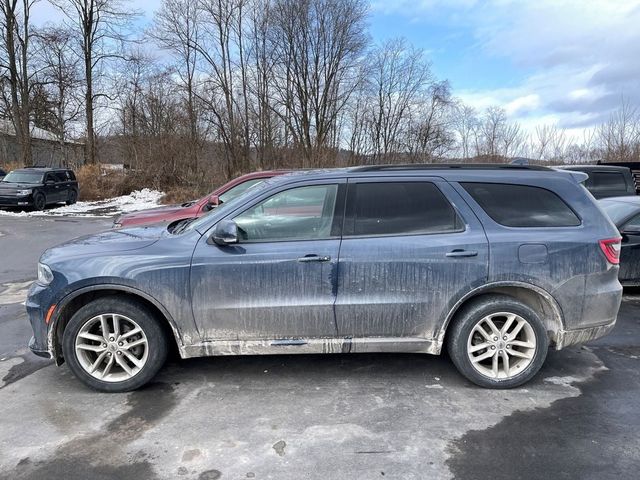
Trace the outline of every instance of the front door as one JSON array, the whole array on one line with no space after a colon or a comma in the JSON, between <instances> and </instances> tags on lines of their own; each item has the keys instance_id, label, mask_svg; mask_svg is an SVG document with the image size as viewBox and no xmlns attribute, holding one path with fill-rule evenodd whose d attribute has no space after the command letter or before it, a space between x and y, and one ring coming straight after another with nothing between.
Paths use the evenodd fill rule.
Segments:
<instances>
[{"instance_id":1,"label":"front door","mask_svg":"<svg viewBox=\"0 0 640 480\"><path fill-rule=\"evenodd\" d=\"M442 321L455 301L472 289L486 282L488 271L488 249L486 236L478 219L448 183L440 179L411 177L411 178L360 179L349 182L344 233L340 254L338 295L336 303L336 319L340 337L417 338L431 340L436 337Z\"/></svg>"},{"instance_id":2,"label":"front door","mask_svg":"<svg viewBox=\"0 0 640 480\"><path fill-rule=\"evenodd\" d=\"M340 231L343 207L343 187L337 182L330 184L316 184L287 188L262 198L232 219L236 222L241 238L237 245L219 246L207 241L206 235L199 242L193 255L191 281L193 312L200 333L204 341L214 340L288 339L337 336L333 307L336 295L336 272L340 241Z\"/></svg>"}]
</instances>

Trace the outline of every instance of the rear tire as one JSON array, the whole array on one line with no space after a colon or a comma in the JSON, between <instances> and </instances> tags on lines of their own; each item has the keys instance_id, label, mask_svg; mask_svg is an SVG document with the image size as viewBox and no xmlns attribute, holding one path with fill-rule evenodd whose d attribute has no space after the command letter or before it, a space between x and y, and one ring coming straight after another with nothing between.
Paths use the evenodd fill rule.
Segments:
<instances>
[{"instance_id":1,"label":"rear tire","mask_svg":"<svg viewBox=\"0 0 640 480\"><path fill-rule=\"evenodd\" d=\"M38 192L34 195L33 200L33 206L35 210L40 211L44 210L46 206L46 198L44 194Z\"/></svg>"},{"instance_id":2,"label":"rear tire","mask_svg":"<svg viewBox=\"0 0 640 480\"><path fill-rule=\"evenodd\" d=\"M545 328L537 313L528 306L507 295L486 295L461 308L447 334L447 350L456 367L462 375L475 384L485 388L504 389L517 387L529 381L538 373L544 362L548 351L549 339Z\"/></svg>"},{"instance_id":3,"label":"rear tire","mask_svg":"<svg viewBox=\"0 0 640 480\"><path fill-rule=\"evenodd\" d=\"M72 205L76 203L77 201L77 193L75 190L71 190L68 195L68 198L66 202L66 205Z\"/></svg>"},{"instance_id":4,"label":"rear tire","mask_svg":"<svg viewBox=\"0 0 640 480\"><path fill-rule=\"evenodd\" d=\"M80 308L71 318L64 331L62 344L64 357L74 375L91 388L105 392L127 392L141 387L151 380L165 363L168 349L167 340L163 330L154 316L145 306L133 300L115 296L110 296L97 299Z\"/></svg>"}]
</instances>

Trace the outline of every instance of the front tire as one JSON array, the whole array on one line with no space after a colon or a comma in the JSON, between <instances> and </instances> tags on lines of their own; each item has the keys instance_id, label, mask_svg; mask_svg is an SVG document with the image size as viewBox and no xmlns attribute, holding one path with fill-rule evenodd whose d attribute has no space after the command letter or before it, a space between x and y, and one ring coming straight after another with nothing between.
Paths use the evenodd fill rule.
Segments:
<instances>
[{"instance_id":1,"label":"front tire","mask_svg":"<svg viewBox=\"0 0 640 480\"><path fill-rule=\"evenodd\" d=\"M96 390L107 392L127 392L141 387L151 380L164 364L168 352L167 340L163 330L154 316L144 305L132 300L115 296L110 296L95 300L79 309L72 317L65 329L62 344L64 357L75 376L88 386Z\"/></svg>"},{"instance_id":2,"label":"front tire","mask_svg":"<svg viewBox=\"0 0 640 480\"><path fill-rule=\"evenodd\" d=\"M34 209L38 211L42 211L45 209L46 205L46 199L45 195L39 192L34 195L33 200L33 205Z\"/></svg>"},{"instance_id":3,"label":"front tire","mask_svg":"<svg viewBox=\"0 0 640 480\"><path fill-rule=\"evenodd\" d=\"M511 297L504 295L487 295L463 307L456 317L452 326L447 334L447 346L449 354L460 373L473 383L486 388L503 389L517 387L529 381L538 373L546 358L549 342L545 327L537 313L528 306Z\"/></svg>"}]
</instances>

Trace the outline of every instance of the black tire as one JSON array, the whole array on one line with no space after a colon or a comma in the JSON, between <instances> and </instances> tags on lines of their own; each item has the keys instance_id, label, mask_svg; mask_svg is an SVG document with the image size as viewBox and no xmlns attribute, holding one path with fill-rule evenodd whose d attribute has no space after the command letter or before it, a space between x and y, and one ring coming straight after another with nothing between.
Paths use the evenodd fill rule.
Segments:
<instances>
[{"instance_id":1,"label":"black tire","mask_svg":"<svg viewBox=\"0 0 640 480\"><path fill-rule=\"evenodd\" d=\"M68 194L68 198L66 202L66 205L71 205L76 203L77 201L77 193L75 190L71 190Z\"/></svg>"},{"instance_id":2,"label":"black tire","mask_svg":"<svg viewBox=\"0 0 640 480\"><path fill-rule=\"evenodd\" d=\"M149 382L163 366L167 357L168 347L166 335L154 315L142 304L134 300L117 296L108 296L92 301L78 310L71 318L64 331L62 344L64 357L74 375L89 387L102 392L125 392L137 389ZM81 329L88 321L97 316L104 314L118 314L134 320L145 333L148 344L148 356L145 364L134 376L124 381L110 382L95 378L82 367L76 353L75 346L76 338Z\"/></svg>"},{"instance_id":3,"label":"black tire","mask_svg":"<svg viewBox=\"0 0 640 480\"><path fill-rule=\"evenodd\" d=\"M549 339L545 328L539 316L533 309L512 297L505 295L485 295L463 306L456 316L446 334L447 348L449 355L459 372L470 381L484 388L505 389L517 387L531 380L538 372L544 363L548 351ZM491 378L480 372L474 367L468 353L468 340L475 326L485 317L501 312L506 312L518 315L530 325L536 341L536 346L529 364L516 374L505 378ZM506 372L512 370L505 368Z\"/></svg>"},{"instance_id":4,"label":"black tire","mask_svg":"<svg viewBox=\"0 0 640 480\"><path fill-rule=\"evenodd\" d=\"M35 210L40 211L44 210L46 206L46 198L44 194L39 192L37 192L33 197L33 206Z\"/></svg>"}]
</instances>

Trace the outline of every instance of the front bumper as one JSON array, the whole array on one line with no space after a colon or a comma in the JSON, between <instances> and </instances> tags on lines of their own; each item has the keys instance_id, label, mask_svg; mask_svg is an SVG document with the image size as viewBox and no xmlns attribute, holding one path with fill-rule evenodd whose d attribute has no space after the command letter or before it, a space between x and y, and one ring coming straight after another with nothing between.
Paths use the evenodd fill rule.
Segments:
<instances>
[{"instance_id":1,"label":"front bumper","mask_svg":"<svg viewBox=\"0 0 640 480\"><path fill-rule=\"evenodd\" d=\"M34 354L48 358L53 358L53 347L50 343L49 338L49 327L45 322L45 318L49 307L55 303L51 290L47 287L34 283L29 290L25 304L27 312L33 333L28 345L30 349Z\"/></svg>"},{"instance_id":2,"label":"front bumper","mask_svg":"<svg viewBox=\"0 0 640 480\"><path fill-rule=\"evenodd\" d=\"M0 196L0 207L18 207L31 206L33 203L33 199L31 194L26 196Z\"/></svg>"},{"instance_id":3,"label":"front bumper","mask_svg":"<svg viewBox=\"0 0 640 480\"><path fill-rule=\"evenodd\" d=\"M557 332L555 340L555 349L560 350L571 345L583 344L607 335L615 326L616 322L614 318L614 321L603 325L573 330L561 330Z\"/></svg>"}]
</instances>

